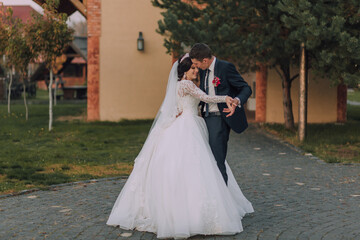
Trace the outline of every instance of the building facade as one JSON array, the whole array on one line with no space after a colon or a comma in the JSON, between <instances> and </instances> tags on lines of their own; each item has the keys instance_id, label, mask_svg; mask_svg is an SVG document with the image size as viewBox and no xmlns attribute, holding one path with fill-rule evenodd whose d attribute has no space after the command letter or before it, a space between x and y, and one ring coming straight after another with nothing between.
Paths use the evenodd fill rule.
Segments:
<instances>
[{"instance_id":1,"label":"building facade","mask_svg":"<svg viewBox=\"0 0 360 240\"><path fill-rule=\"evenodd\" d=\"M75 5L73 1L62 1L59 9L71 13L77 9L87 18L88 28L88 120L113 121L118 121L122 119L143 119L154 118L159 108L165 94L168 75L171 68L172 59L163 45L163 37L156 32L158 20L162 18L160 9L153 7L150 0L78 0ZM253 89L253 94L250 98L246 107L254 116L256 122L284 123L282 87L281 79L275 70L262 67L257 73L242 74L244 78ZM309 78L308 107L308 123L344 122L346 118L346 86L331 86L330 82L310 74ZM292 84L291 92L293 104L294 121L297 122L298 114L299 79L295 79ZM142 31L145 45L144 51L138 51L137 46L137 39ZM296 67L292 71L296 71Z\"/></svg>"}]
</instances>

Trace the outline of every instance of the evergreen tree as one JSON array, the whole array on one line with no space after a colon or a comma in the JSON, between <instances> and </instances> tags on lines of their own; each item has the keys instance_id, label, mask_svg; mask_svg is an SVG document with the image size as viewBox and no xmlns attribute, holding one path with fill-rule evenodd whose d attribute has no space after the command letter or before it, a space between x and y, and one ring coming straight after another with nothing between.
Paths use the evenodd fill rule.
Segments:
<instances>
[{"instance_id":1,"label":"evergreen tree","mask_svg":"<svg viewBox=\"0 0 360 240\"><path fill-rule=\"evenodd\" d=\"M294 29L289 37L289 39L297 44L304 42L308 53L310 55L309 62L309 67L322 76L331 80L334 84L345 83L359 82L360 74L360 2L355 0L350 0L333 1L323 0L319 1L313 0L284 0L278 3L278 7L284 12L281 17L281 20L288 29Z\"/></svg>"},{"instance_id":2,"label":"evergreen tree","mask_svg":"<svg viewBox=\"0 0 360 240\"><path fill-rule=\"evenodd\" d=\"M358 37L359 5L355 0L349 1L332 1L322 0L318 1L296 0L245 0L241 1L229 0L224 1L218 0L195 0L191 1L153 0L153 5L167 11L162 13L164 18L158 22L159 27L157 31L165 37L165 45L169 53L182 53L184 46L190 46L196 42L205 42L212 48L216 56L236 63L241 73L256 69L259 63L264 64L278 72L282 80L285 127L289 129L294 129L294 122L290 89L293 81L299 74L290 72L290 65L299 63L300 42L305 42L309 51L310 67L332 79L338 79L337 75L340 71L343 77L348 77L356 78L358 70L356 51L360 44L353 39ZM330 72L328 68L342 60L343 61ZM345 30L345 25L350 30ZM333 45L328 45L328 40Z\"/></svg>"}]
</instances>

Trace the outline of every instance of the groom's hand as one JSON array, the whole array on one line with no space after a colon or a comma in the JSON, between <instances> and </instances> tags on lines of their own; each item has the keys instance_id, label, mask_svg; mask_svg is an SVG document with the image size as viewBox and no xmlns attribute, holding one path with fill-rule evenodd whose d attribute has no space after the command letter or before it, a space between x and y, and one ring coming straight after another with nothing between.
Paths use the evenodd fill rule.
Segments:
<instances>
[{"instance_id":1,"label":"groom's hand","mask_svg":"<svg viewBox=\"0 0 360 240\"><path fill-rule=\"evenodd\" d=\"M232 100L232 105L236 106L235 107L239 106L240 102L239 97L238 99L237 97Z\"/></svg>"},{"instance_id":2,"label":"groom's hand","mask_svg":"<svg viewBox=\"0 0 360 240\"><path fill-rule=\"evenodd\" d=\"M229 108L225 108L224 107L223 112L229 113L229 114L225 116L228 117L232 116L235 112L236 108L240 103L239 99L235 98L233 99L232 99L230 104L227 103L228 107Z\"/></svg>"},{"instance_id":3,"label":"groom's hand","mask_svg":"<svg viewBox=\"0 0 360 240\"><path fill-rule=\"evenodd\" d=\"M230 113L225 116L228 117L229 117L233 115L235 111L235 107L234 109L232 108L225 108L224 107L223 112L228 113Z\"/></svg>"},{"instance_id":4,"label":"groom's hand","mask_svg":"<svg viewBox=\"0 0 360 240\"><path fill-rule=\"evenodd\" d=\"M238 107L240 103L240 100L237 98L233 98L235 99L232 99L230 107L228 104L228 108L229 107L226 111L230 113L225 117L229 117L231 116L235 113L236 107Z\"/></svg>"},{"instance_id":5,"label":"groom's hand","mask_svg":"<svg viewBox=\"0 0 360 240\"><path fill-rule=\"evenodd\" d=\"M231 108L232 105L234 100L232 97L228 96L226 96L226 103L228 108Z\"/></svg>"}]
</instances>

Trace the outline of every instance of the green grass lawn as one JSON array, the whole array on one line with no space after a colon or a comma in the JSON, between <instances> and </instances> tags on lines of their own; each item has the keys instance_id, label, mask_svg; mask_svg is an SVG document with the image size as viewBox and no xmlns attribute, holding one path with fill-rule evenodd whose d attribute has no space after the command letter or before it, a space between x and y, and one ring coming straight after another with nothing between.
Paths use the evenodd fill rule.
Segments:
<instances>
[{"instance_id":1,"label":"green grass lawn","mask_svg":"<svg viewBox=\"0 0 360 240\"><path fill-rule=\"evenodd\" d=\"M86 104L67 104L61 101L54 108L54 128L52 132L48 132L48 104L29 104L29 121L25 120L24 114L25 110L22 104L12 104L12 114L7 115L7 107L4 103L0 107L0 193L8 193L31 188L45 188L49 185L82 180L123 175L127 175L131 172L134 160L141 148L147 135L152 122L151 120L108 122L88 122L84 121L86 114ZM286 131L281 124L267 124L263 126L266 130L279 136L291 143L329 162L340 162L344 163L355 162L360 163L360 106L354 106L348 105L348 122L344 124L310 124L308 128L308 139L303 143L299 143L294 132ZM42 92L42 98L46 99L46 92Z\"/></svg>"},{"instance_id":2,"label":"green grass lawn","mask_svg":"<svg viewBox=\"0 0 360 240\"><path fill-rule=\"evenodd\" d=\"M314 155L330 163L360 163L360 106L354 106L348 105L348 110L347 114L348 120L346 124L309 124L307 134L308 132L307 140L303 143L299 143L296 133L286 130L282 124L265 124L263 127L271 133L276 135L292 144L300 147L305 151Z\"/></svg>"},{"instance_id":3,"label":"green grass lawn","mask_svg":"<svg viewBox=\"0 0 360 240\"><path fill-rule=\"evenodd\" d=\"M360 102L360 91L359 89L355 89L354 92L348 92L348 100L353 101Z\"/></svg>"},{"instance_id":4,"label":"green grass lawn","mask_svg":"<svg viewBox=\"0 0 360 240\"><path fill-rule=\"evenodd\" d=\"M36 99L43 100L48 100L49 98L49 92L47 90L37 89L36 94ZM62 94L62 90L60 88L59 92L61 91ZM57 94L59 94L58 92Z\"/></svg>"},{"instance_id":5,"label":"green grass lawn","mask_svg":"<svg viewBox=\"0 0 360 240\"><path fill-rule=\"evenodd\" d=\"M48 108L47 104L29 105L29 120L25 121L24 114L25 110L23 104L12 105L12 113L8 115L6 105L0 105L0 193L7 193L35 187L43 188L49 185L86 179L107 177L123 175L127 175L131 172L134 159L141 148L152 122L151 120L111 122L84 122L86 104L59 104L54 109L54 127L52 132L48 132Z\"/></svg>"}]
</instances>

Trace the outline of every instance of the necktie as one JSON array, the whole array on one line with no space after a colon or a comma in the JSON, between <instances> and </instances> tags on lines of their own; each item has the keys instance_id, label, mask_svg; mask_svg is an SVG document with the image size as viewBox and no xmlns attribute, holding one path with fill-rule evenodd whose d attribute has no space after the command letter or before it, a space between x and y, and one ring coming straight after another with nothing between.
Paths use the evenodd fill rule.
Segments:
<instances>
[{"instance_id":1,"label":"necktie","mask_svg":"<svg viewBox=\"0 0 360 240\"><path fill-rule=\"evenodd\" d=\"M205 84L205 91L208 96L209 90L209 85L208 81L210 73L210 71L208 68L207 70ZM205 103L205 117L208 117L209 115L209 104L207 103Z\"/></svg>"}]
</instances>

